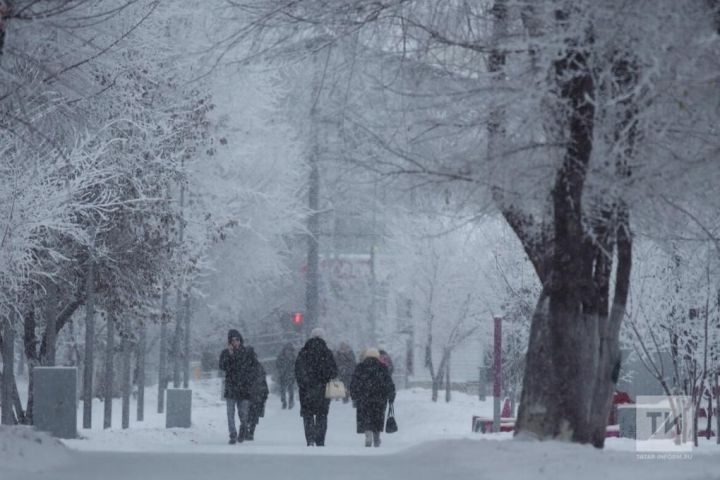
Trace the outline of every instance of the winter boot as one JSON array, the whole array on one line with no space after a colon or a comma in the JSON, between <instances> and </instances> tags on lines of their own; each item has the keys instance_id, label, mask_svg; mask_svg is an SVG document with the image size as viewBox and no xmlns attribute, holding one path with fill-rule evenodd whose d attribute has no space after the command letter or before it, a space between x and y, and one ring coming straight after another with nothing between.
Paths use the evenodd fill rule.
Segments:
<instances>
[{"instance_id":1,"label":"winter boot","mask_svg":"<svg viewBox=\"0 0 720 480\"><path fill-rule=\"evenodd\" d=\"M236 437L230 437L229 442L227 442L231 445L236 444L237 442Z\"/></svg>"},{"instance_id":2,"label":"winter boot","mask_svg":"<svg viewBox=\"0 0 720 480\"><path fill-rule=\"evenodd\" d=\"M365 447L371 447L373 442L373 432L371 431L366 431L365 434Z\"/></svg>"},{"instance_id":3,"label":"winter boot","mask_svg":"<svg viewBox=\"0 0 720 480\"><path fill-rule=\"evenodd\" d=\"M381 443L380 437L380 433L379 431L371 433L373 434L373 443L374 447L379 447Z\"/></svg>"}]
</instances>

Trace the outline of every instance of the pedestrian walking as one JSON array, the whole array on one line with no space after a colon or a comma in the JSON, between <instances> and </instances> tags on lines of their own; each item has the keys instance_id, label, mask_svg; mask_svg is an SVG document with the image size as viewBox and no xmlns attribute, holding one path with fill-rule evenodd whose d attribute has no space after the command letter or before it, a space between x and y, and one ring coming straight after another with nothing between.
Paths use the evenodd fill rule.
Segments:
<instances>
[{"instance_id":1,"label":"pedestrian walking","mask_svg":"<svg viewBox=\"0 0 720 480\"><path fill-rule=\"evenodd\" d=\"M260 418L264 417L265 411L265 404L269 394L269 390L266 377L266 373L262 364L258 361L256 353L252 347L247 347L248 354L252 363L255 367L255 371L253 374L254 379L250 386L249 398L248 421L248 427L245 438L246 441L253 441L256 428Z\"/></svg>"},{"instance_id":2,"label":"pedestrian walking","mask_svg":"<svg viewBox=\"0 0 720 480\"><path fill-rule=\"evenodd\" d=\"M356 429L358 434L365 434L365 447L373 446L379 447L381 442L380 433L384 430L385 418L385 412L388 402L394 402L395 396L395 387L388 370L380 361L380 354L377 348L368 348L363 355L363 360L356 366L350 385L350 390L353 401L356 407Z\"/></svg>"},{"instance_id":3,"label":"pedestrian walking","mask_svg":"<svg viewBox=\"0 0 720 480\"><path fill-rule=\"evenodd\" d=\"M247 350L243 345L243 339L240 333L234 329L229 329L228 334L228 347L221 352L219 363L219 369L225 373L225 379L224 396L226 401L229 438L229 443L233 444L244 441L248 428L248 416L250 392L250 386L255 378L257 360L253 361ZM235 417L236 412L239 419L239 431L236 430Z\"/></svg>"},{"instance_id":4,"label":"pedestrian walking","mask_svg":"<svg viewBox=\"0 0 720 480\"><path fill-rule=\"evenodd\" d=\"M345 386L349 386L356 364L356 356L347 342L341 342L338 349L335 353L335 359L338 369L338 378L342 381ZM343 403L348 403L350 397L349 390L346 388L346 395L343 399Z\"/></svg>"},{"instance_id":5,"label":"pedestrian walking","mask_svg":"<svg viewBox=\"0 0 720 480\"><path fill-rule=\"evenodd\" d=\"M306 440L308 446L324 446L327 427L327 419L329 411L330 400L325 397L326 384L332 379L337 377L338 371L334 358L324 339L324 331L320 328L314 328L311 333L311 337L305 344L299 353L295 363L295 375L299 391L300 411L303 421Z\"/></svg>"},{"instance_id":6,"label":"pedestrian walking","mask_svg":"<svg viewBox=\"0 0 720 480\"><path fill-rule=\"evenodd\" d=\"M282 405L282 409L292 409L294 405L295 373L294 371L295 361L297 356L295 348L291 342L287 342L282 348L276 360L276 371Z\"/></svg>"}]
</instances>

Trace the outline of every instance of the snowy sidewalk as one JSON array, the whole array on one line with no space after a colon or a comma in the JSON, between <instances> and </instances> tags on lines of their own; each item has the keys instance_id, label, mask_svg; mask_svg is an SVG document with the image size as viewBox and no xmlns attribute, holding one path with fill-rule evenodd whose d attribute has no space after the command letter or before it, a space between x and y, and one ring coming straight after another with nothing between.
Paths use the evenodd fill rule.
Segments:
<instances>
[{"instance_id":1,"label":"snowy sidewalk","mask_svg":"<svg viewBox=\"0 0 720 480\"><path fill-rule=\"evenodd\" d=\"M599 451L589 447L547 442L445 440L426 444L392 455L368 456L334 456L316 455L322 449L308 448L314 455L251 454L238 449L235 454L86 452L74 452L70 461L49 471L34 473L11 473L2 475L2 480L125 480L129 479L190 480L217 478L233 478L275 480L359 479L426 480L450 479L497 480L604 480L610 478L638 480L708 480L720 478L720 463L717 456L703 455L692 460L660 461L637 460L632 453Z\"/></svg>"},{"instance_id":2,"label":"snowy sidewalk","mask_svg":"<svg viewBox=\"0 0 720 480\"><path fill-rule=\"evenodd\" d=\"M77 429L83 438L60 442L22 427L0 436L0 480L68 479L81 480L108 479L208 480L220 476L269 480L342 479L401 479L584 480L626 479L631 480L720 480L720 447L707 442L694 451L691 460L643 460L636 457L633 441L626 439L608 439L605 451L599 451L591 447L553 442L527 442L512 440L510 434L484 435L470 433L471 415L491 415L492 404L467 395L455 394L451 403L430 401L430 392L421 389L401 390L395 403L400 431L391 435L384 434L381 448L364 448L363 436L355 434L355 412L349 404L332 402L326 448L306 447L298 409L282 410L277 395L270 396L265 417L257 428L255 441L228 446L224 403L219 397L220 382L215 379L193 383L193 421L190 429L164 429L164 415L155 414L155 391L148 391L146 422L131 421L131 429L120 429L120 401L113 402L113 429L102 430L102 402L93 403L93 430Z\"/></svg>"},{"instance_id":3,"label":"snowy sidewalk","mask_svg":"<svg viewBox=\"0 0 720 480\"><path fill-rule=\"evenodd\" d=\"M95 401L93 407L93 430L83 430L79 417L78 432L82 439L64 441L71 449L86 451L229 453L316 455L373 455L395 453L430 440L468 438L479 438L477 434L471 434L471 418L473 414L490 415L492 410L492 402L481 402L475 397L457 394L451 403L430 401L430 392L423 389L400 390L395 403L399 429L396 434L382 436L382 446L378 449L364 449L364 437L355 433L355 411L351 405L336 401L332 402L328 419L328 430L325 448L307 449L298 404L291 410L282 410L278 395L270 395L266 408L266 414L257 427L254 441L236 445L229 445L224 401L220 399L220 380L212 379L193 383L192 427L188 429L165 429L165 416L156 413L156 391L148 391L144 422L134 422L135 408L132 404L130 429L120 429L120 402L116 400L113 406L113 429L102 430L103 402ZM82 403L77 414L82 417Z\"/></svg>"}]
</instances>

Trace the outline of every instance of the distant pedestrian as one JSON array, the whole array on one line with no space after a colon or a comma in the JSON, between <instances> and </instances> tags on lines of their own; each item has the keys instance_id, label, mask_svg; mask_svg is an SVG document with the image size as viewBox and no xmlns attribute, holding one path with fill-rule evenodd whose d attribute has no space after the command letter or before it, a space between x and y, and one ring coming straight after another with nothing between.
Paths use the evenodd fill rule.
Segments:
<instances>
[{"instance_id":1,"label":"distant pedestrian","mask_svg":"<svg viewBox=\"0 0 720 480\"><path fill-rule=\"evenodd\" d=\"M325 391L327 383L332 379L337 377L338 371L333 355L323 338L325 332L320 328L314 328L311 333L311 337L305 344L299 353L295 363L295 373L298 386L301 409L300 413L303 419L306 441L308 446L324 446L327 427L327 418L329 411L330 400L325 398Z\"/></svg>"},{"instance_id":2,"label":"distant pedestrian","mask_svg":"<svg viewBox=\"0 0 720 480\"><path fill-rule=\"evenodd\" d=\"M295 373L294 371L296 356L295 348L291 342L287 342L282 348L276 360L276 365L277 379L279 386L282 405L282 409L292 409L294 405Z\"/></svg>"},{"instance_id":3,"label":"distant pedestrian","mask_svg":"<svg viewBox=\"0 0 720 480\"><path fill-rule=\"evenodd\" d=\"M395 401L395 387L387 368L381 364L379 351L374 348L368 348L363 355L363 360L356 366L350 385L350 390L356 409L356 429L359 434L365 434L365 447L373 446L379 447L381 442L380 434L384 429L386 405Z\"/></svg>"},{"instance_id":4,"label":"distant pedestrian","mask_svg":"<svg viewBox=\"0 0 720 480\"><path fill-rule=\"evenodd\" d=\"M341 342L338 349L335 353L335 359L338 369L338 377L344 384L347 388L349 386L356 364L356 356L347 342ZM349 393L349 389L346 388L346 395L343 400L344 404L348 402L350 397Z\"/></svg>"},{"instance_id":5,"label":"distant pedestrian","mask_svg":"<svg viewBox=\"0 0 720 480\"><path fill-rule=\"evenodd\" d=\"M390 375L393 376L394 367L392 359L386 350L381 348L377 351L379 351L379 359L382 364L387 368Z\"/></svg>"},{"instance_id":6,"label":"distant pedestrian","mask_svg":"<svg viewBox=\"0 0 720 480\"><path fill-rule=\"evenodd\" d=\"M225 373L225 383L224 394L226 402L229 437L229 443L233 444L244 441L248 428L248 415L250 392L250 386L255 378L257 360L253 360L243 345L243 338L237 330L231 329L228 333L228 347L221 352L219 363L219 369ZM240 421L239 432L236 430L235 419L236 410Z\"/></svg>"},{"instance_id":7,"label":"distant pedestrian","mask_svg":"<svg viewBox=\"0 0 720 480\"><path fill-rule=\"evenodd\" d=\"M250 385L249 398L248 421L248 428L246 433L245 440L250 441L254 440L254 436L255 430L260 418L264 417L265 410L265 406L269 393L266 376L266 373L262 364L258 361L256 353L252 347L247 347L248 354L251 359L251 363L255 365L254 380Z\"/></svg>"}]
</instances>

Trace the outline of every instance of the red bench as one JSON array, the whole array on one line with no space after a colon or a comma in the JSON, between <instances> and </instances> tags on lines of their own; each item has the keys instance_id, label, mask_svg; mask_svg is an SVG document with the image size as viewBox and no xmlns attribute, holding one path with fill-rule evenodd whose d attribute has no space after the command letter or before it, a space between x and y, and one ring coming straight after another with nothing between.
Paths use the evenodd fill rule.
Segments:
<instances>
[{"instance_id":1,"label":"red bench","mask_svg":"<svg viewBox=\"0 0 720 480\"><path fill-rule=\"evenodd\" d=\"M606 438L611 437L619 437L619 425L617 425L617 405L633 403L627 392L615 391L613 398L613 402L608 424L606 428ZM501 414L499 432L511 432L515 430L515 417L510 416L512 413L509 399L505 397ZM476 415L472 417L472 432L477 433L492 433L494 430L494 423L493 418L484 417Z\"/></svg>"}]
</instances>

